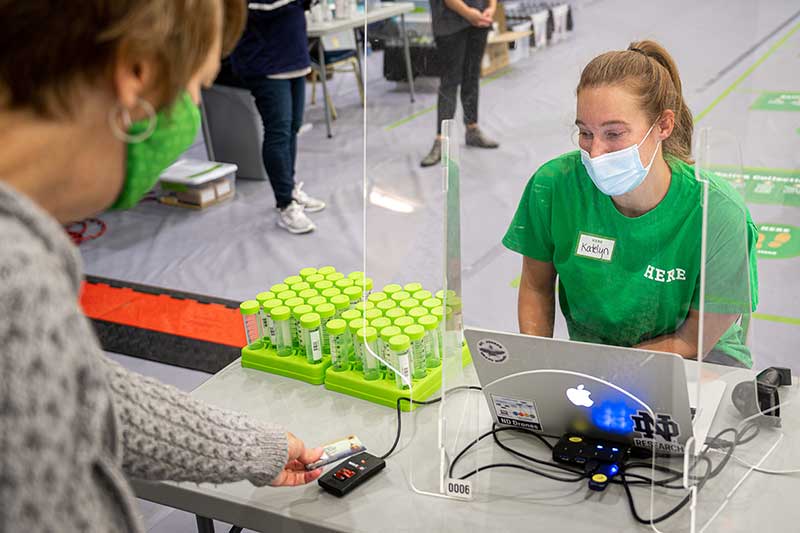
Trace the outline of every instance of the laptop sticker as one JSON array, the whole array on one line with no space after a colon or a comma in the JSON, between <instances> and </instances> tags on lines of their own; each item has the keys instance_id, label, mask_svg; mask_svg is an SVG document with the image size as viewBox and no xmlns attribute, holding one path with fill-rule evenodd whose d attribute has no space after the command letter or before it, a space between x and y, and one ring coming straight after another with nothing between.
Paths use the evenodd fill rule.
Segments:
<instances>
[{"instance_id":1,"label":"laptop sticker","mask_svg":"<svg viewBox=\"0 0 800 533\"><path fill-rule=\"evenodd\" d=\"M536 431L542 431L542 427L538 415L535 404L533 401L505 397L492 394L492 401L497 418L500 424L528 429Z\"/></svg>"},{"instance_id":2,"label":"laptop sticker","mask_svg":"<svg viewBox=\"0 0 800 533\"><path fill-rule=\"evenodd\" d=\"M498 364L503 363L508 359L508 350L500 343L491 339L481 339L477 344L477 348L480 355L487 361Z\"/></svg>"},{"instance_id":3,"label":"laptop sticker","mask_svg":"<svg viewBox=\"0 0 800 533\"><path fill-rule=\"evenodd\" d=\"M670 414L656 413L655 421L649 412L641 410L630 416L634 424L633 430L636 435L633 439L635 446L650 449L654 447L657 453L683 453L685 447L678 442L681 434L680 426Z\"/></svg>"}]
</instances>

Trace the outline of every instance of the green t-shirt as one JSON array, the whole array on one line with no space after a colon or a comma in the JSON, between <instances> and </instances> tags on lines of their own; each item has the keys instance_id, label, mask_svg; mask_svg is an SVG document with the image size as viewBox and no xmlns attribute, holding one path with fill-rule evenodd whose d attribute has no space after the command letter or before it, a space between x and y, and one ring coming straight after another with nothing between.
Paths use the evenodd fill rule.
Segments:
<instances>
[{"instance_id":1,"label":"green t-shirt","mask_svg":"<svg viewBox=\"0 0 800 533\"><path fill-rule=\"evenodd\" d=\"M723 180L709 172L701 182L695 178L694 167L674 158L667 159L673 175L667 194L655 208L641 216L633 218L620 214L610 198L599 191L588 177L578 151L565 154L543 165L529 181L503 243L508 249L540 261L552 262L559 278L559 301L567 323L571 340L629 346L675 331L685 320L690 309L700 310L700 291L704 182L708 183L705 313L742 314L742 319L733 324L714 348L751 367L753 362L744 341L744 332L740 323L746 321L757 303L757 275L754 248L758 233L740 196Z\"/></svg>"}]
</instances>

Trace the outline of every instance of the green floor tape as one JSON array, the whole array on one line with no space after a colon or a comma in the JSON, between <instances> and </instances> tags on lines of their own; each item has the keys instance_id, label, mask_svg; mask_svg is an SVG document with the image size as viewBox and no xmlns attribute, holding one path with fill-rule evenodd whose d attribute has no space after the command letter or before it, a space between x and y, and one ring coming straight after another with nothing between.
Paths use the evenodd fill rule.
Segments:
<instances>
[{"instance_id":1,"label":"green floor tape","mask_svg":"<svg viewBox=\"0 0 800 533\"><path fill-rule=\"evenodd\" d=\"M774 169L754 167L740 167L717 165L709 167L712 171L729 182L742 195L746 202L754 204L764 204L800 207L800 169Z\"/></svg>"},{"instance_id":2,"label":"green floor tape","mask_svg":"<svg viewBox=\"0 0 800 533\"><path fill-rule=\"evenodd\" d=\"M778 41L750 67L741 75L719 96L707 107L695 117L694 122L697 123L702 119L712 110L733 91L734 91L739 84L752 74L752 72L789 39L800 27L800 23L798 23L783 37Z\"/></svg>"}]
</instances>

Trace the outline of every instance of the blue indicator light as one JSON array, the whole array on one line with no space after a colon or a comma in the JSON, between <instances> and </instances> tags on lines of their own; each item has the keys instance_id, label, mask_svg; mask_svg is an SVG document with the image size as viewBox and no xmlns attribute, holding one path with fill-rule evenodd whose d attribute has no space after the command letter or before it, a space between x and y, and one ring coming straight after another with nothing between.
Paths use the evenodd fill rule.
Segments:
<instances>
[{"instance_id":1,"label":"blue indicator light","mask_svg":"<svg viewBox=\"0 0 800 533\"><path fill-rule=\"evenodd\" d=\"M598 444L596 447L598 448L596 449L602 449L604 448L603 445Z\"/></svg>"},{"instance_id":2,"label":"blue indicator light","mask_svg":"<svg viewBox=\"0 0 800 533\"><path fill-rule=\"evenodd\" d=\"M610 468L610 472L611 474L615 474L618 472L618 468L617 465L612 465Z\"/></svg>"},{"instance_id":3,"label":"blue indicator light","mask_svg":"<svg viewBox=\"0 0 800 533\"><path fill-rule=\"evenodd\" d=\"M618 452L619 450L618 448L614 447L612 447L612 452Z\"/></svg>"}]
</instances>

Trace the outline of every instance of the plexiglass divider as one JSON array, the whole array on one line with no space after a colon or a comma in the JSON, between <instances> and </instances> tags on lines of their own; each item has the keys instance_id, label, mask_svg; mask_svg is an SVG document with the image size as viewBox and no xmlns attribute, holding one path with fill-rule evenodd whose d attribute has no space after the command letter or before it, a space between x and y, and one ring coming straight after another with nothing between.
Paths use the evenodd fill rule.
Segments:
<instances>
[{"instance_id":1,"label":"plexiglass divider","mask_svg":"<svg viewBox=\"0 0 800 533\"><path fill-rule=\"evenodd\" d=\"M739 192L712 172L716 161L735 161L734 174L741 175L742 163L741 149L737 138L729 132L704 128L696 131L695 154L695 174L698 186L702 188L701 281L698 296L694 302L699 318L697 332L697 363L687 365L687 377L697 400L695 419L695 437L701 436L686 453L684 462L704 474L694 479L685 477L683 485L693 499L690 508L666 525L653 527L659 531L723 531L733 496L760 470L781 473L800 471L797 448L785 441L792 433L785 430L797 426L796 385L788 375L769 374L775 387L757 383L756 377L763 369L759 362L759 353L752 349L753 327L752 314L758 303L757 273L755 252L758 239L758 231ZM786 388L777 387L781 379L791 385ZM715 415L709 423L709 409Z\"/></svg>"}]
</instances>

